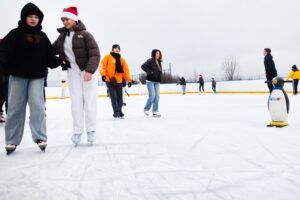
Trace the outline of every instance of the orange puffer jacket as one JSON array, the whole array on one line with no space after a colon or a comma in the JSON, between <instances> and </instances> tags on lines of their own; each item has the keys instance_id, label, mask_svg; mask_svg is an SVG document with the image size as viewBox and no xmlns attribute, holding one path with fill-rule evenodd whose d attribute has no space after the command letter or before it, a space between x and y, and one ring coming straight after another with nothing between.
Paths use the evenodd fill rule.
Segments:
<instances>
[{"instance_id":1,"label":"orange puffer jacket","mask_svg":"<svg viewBox=\"0 0 300 200\"><path fill-rule=\"evenodd\" d=\"M120 73L116 72L116 60L111 54L107 54L103 59L101 63L100 71L100 75L103 77L104 75L106 78L106 82L110 82L110 78L115 77L117 83L122 83L122 79L124 78L127 82L131 82L131 78L129 69L127 63L125 59L121 57L120 62L121 60L121 65L123 69L124 73Z\"/></svg>"}]
</instances>

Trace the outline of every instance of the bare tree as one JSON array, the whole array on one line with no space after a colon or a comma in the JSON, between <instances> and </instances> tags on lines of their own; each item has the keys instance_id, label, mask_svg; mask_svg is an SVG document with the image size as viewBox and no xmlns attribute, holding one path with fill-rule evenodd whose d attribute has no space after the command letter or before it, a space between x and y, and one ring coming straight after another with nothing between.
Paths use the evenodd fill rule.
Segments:
<instances>
[{"instance_id":1,"label":"bare tree","mask_svg":"<svg viewBox=\"0 0 300 200\"><path fill-rule=\"evenodd\" d=\"M227 58L224 62L223 61L222 68L224 72L225 80L236 80L240 79L239 69L238 62L235 58L231 57Z\"/></svg>"}]
</instances>

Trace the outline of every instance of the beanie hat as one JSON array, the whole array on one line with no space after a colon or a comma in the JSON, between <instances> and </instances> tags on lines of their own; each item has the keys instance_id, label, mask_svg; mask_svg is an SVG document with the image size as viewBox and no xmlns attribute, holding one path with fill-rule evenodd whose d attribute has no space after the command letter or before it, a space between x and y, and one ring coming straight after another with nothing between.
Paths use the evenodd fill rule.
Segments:
<instances>
[{"instance_id":1,"label":"beanie hat","mask_svg":"<svg viewBox=\"0 0 300 200\"><path fill-rule=\"evenodd\" d=\"M114 44L112 47L112 50L116 48L119 48L117 49L121 50L120 46L118 44Z\"/></svg>"},{"instance_id":2,"label":"beanie hat","mask_svg":"<svg viewBox=\"0 0 300 200\"><path fill-rule=\"evenodd\" d=\"M61 16L61 18L66 18L70 19L74 21L78 21L78 16L77 7L67 7L69 8L65 8L62 13Z\"/></svg>"}]
</instances>

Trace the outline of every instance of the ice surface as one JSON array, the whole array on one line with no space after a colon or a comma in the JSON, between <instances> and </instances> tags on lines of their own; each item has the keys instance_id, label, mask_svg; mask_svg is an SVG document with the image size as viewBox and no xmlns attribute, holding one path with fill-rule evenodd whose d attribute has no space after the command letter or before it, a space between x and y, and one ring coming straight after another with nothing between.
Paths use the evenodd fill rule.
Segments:
<instances>
[{"instance_id":1,"label":"ice surface","mask_svg":"<svg viewBox=\"0 0 300 200\"><path fill-rule=\"evenodd\" d=\"M32 141L27 117L23 142L12 155L6 156L4 149L4 128L0 126L0 144L3 148L0 153L0 200L60 200L64 199L109 200L242 200L300 200L300 134L299 130L300 108L300 96L290 96L291 109L288 121L290 125L284 128L267 128L270 118L267 108L268 95L162 95L160 105L161 118L146 117L142 112L147 96L126 98L127 105L124 109L126 120L113 120L111 106L108 98L98 98L98 112L97 141L95 145L91 146L87 144L85 134L82 144L75 148L71 143L72 124L69 100L48 100L47 107L48 148L44 154Z\"/></svg>"}]
</instances>

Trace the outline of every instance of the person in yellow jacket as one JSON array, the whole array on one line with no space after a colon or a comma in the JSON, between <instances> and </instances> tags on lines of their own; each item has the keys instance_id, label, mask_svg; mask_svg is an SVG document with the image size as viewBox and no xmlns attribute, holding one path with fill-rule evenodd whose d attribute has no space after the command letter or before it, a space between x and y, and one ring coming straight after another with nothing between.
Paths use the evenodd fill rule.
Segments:
<instances>
[{"instance_id":1,"label":"person in yellow jacket","mask_svg":"<svg viewBox=\"0 0 300 200\"><path fill-rule=\"evenodd\" d=\"M129 68L126 61L120 54L121 49L119 45L115 44L114 46L113 44L112 50L109 54L105 56L101 62L101 64L100 73L102 77L102 81L106 83L111 101L113 110L113 117L116 118L124 118L124 114L122 111L123 102L122 87L122 81L123 77L124 79L128 84L128 87L131 87L132 83L131 82L131 78Z\"/></svg>"},{"instance_id":2,"label":"person in yellow jacket","mask_svg":"<svg viewBox=\"0 0 300 200\"><path fill-rule=\"evenodd\" d=\"M300 77L300 72L295 64L294 66L293 64L292 69L287 78L287 80L292 79L293 79L293 93L294 95L298 95L298 85Z\"/></svg>"}]
</instances>

